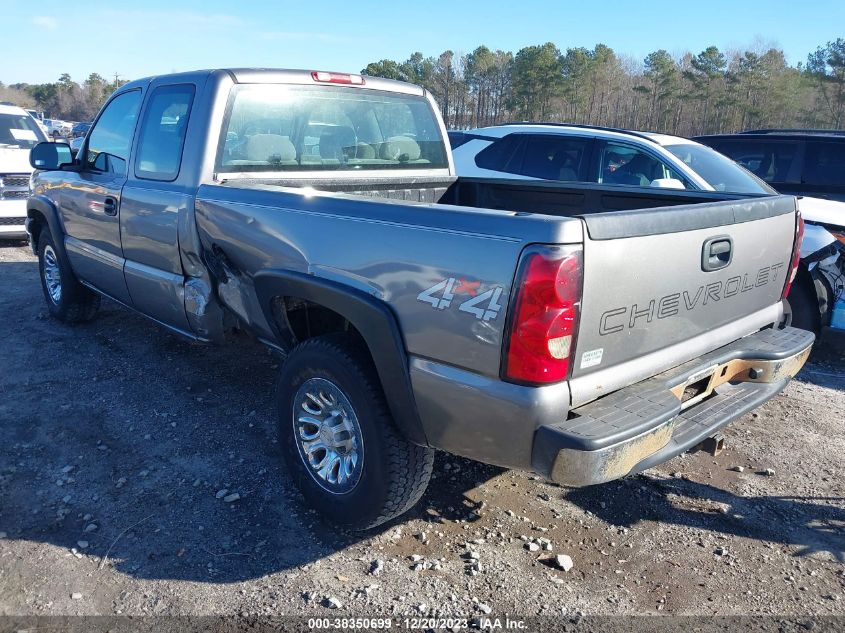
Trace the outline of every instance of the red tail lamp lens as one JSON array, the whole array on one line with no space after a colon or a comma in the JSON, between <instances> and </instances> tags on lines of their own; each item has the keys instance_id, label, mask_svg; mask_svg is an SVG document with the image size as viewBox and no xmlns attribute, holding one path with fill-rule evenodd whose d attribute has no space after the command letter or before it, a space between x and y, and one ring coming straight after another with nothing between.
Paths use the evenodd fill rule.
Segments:
<instances>
[{"instance_id":1,"label":"red tail lamp lens","mask_svg":"<svg viewBox=\"0 0 845 633\"><path fill-rule=\"evenodd\" d=\"M517 295L512 312L504 374L506 379L520 383L545 384L564 380L569 376L570 363L575 347L581 299L582 275L582 252L580 247L535 247L527 248L521 260L516 289Z\"/></svg>"},{"instance_id":2,"label":"red tail lamp lens","mask_svg":"<svg viewBox=\"0 0 845 633\"><path fill-rule=\"evenodd\" d=\"M799 211L796 226L796 231L790 267L782 295L782 300L787 297L797 273L798 266L800 262L800 252L805 230L805 223Z\"/></svg>"}]
</instances>

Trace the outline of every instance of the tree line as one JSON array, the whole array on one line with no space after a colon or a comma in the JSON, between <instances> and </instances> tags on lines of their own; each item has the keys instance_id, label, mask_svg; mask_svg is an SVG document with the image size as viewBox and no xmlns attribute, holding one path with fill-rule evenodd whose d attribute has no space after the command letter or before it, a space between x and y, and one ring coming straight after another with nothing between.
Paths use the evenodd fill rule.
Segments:
<instances>
[{"instance_id":1,"label":"tree line","mask_svg":"<svg viewBox=\"0 0 845 633\"><path fill-rule=\"evenodd\" d=\"M791 67L780 49L767 46L753 50L723 52L713 45L697 54L689 52L677 57L662 49L650 53L642 61L623 56L601 43L592 48L569 48L562 52L553 42L525 47L515 53L480 46L467 55L446 51L434 58L416 52L403 62L386 59L368 64L361 72L365 75L408 81L421 85L435 95L448 128L480 127L511 121L567 122L663 132L687 136L771 127L842 128L845 124L845 40L839 39L819 47L803 62Z\"/></svg>"},{"instance_id":2,"label":"tree line","mask_svg":"<svg viewBox=\"0 0 845 633\"><path fill-rule=\"evenodd\" d=\"M117 77L111 82L94 72L81 83L74 82L68 73L60 76L57 82L37 84L18 83L7 86L0 82L0 101L7 101L19 106L44 112L47 118L74 121L91 121L110 94L117 88L127 82Z\"/></svg>"},{"instance_id":3,"label":"tree line","mask_svg":"<svg viewBox=\"0 0 845 633\"><path fill-rule=\"evenodd\" d=\"M696 54L688 52L676 57L661 48L638 60L619 54L605 44L561 50L553 43L528 46L514 53L480 46L467 55L446 51L434 58L415 51L405 62L385 59L367 64L362 74L418 83L434 94L448 128L480 127L511 121L571 122L664 132L687 136L765 127L842 128L845 124L845 38L818 47L805 61L791 67L780 49L763 47L741 51L721 51L714 45ZM116 76L111 82L94 72L80 84L64 73L55 83L0 85L0 100L46 112L49 117L79 121L91 120L109 95L124 82Z\"/></svg>"}]
</instances>

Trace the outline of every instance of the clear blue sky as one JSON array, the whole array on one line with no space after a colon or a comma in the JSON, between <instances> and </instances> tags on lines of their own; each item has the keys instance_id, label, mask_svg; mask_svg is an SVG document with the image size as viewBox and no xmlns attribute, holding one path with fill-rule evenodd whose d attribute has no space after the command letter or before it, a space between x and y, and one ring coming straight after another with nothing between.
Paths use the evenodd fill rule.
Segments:
<instances>
[{"instance_id":1,"label":"clear blue sky","mask_svg":"<svg viewBox=\"0 0 845 633\"><path fill-rule=\"evenodd\" d=\"M89 0L2 0L4 29L0 41L0 81L6 83L55 81L63 71L82 81L91 72L131 79L152 74L210 67L241 66L307 68L357 72L371 61L386 58L404 60L415 50L435 56L444 50L467 53L480 44L515 52L523 46L551 41L562 49L606 43L619 53L640 58L661 47L675 54L700 51L712 44L724 49L744 47L759 42L781 46L791 64L805 60L808 53L830 40L845 36L845 0L685 0L593 1L486 0L481 2L454 0L395 0L391 2L319 0L140 0L136 2Z\"/></svg>"}]
</instances>

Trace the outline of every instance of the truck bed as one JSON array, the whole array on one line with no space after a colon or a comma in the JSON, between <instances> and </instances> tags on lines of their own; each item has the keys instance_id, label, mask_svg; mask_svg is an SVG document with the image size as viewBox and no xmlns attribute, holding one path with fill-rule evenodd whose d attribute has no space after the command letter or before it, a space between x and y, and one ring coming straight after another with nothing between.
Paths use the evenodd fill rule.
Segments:
<instances>
[{"instance_id":1,"label":"truck bed","mask_svg":"<svg viewBox=\"0 0 845 633\"><path fill-rule=\"evenodd\" d=\"M574 216L587 214L724 201L750 198L755 196L715 192L662 189L645 190L641 187L609 186L598 184L454 177L404 179L400 184L395 177L356 179L346 176L339 178L302 179L248 179L242 178L225 181L224 186L265 188L274 187L310 188L320 191L347 194L407 202L433 203L559 216Z\"/></svg>"}]
</instances>

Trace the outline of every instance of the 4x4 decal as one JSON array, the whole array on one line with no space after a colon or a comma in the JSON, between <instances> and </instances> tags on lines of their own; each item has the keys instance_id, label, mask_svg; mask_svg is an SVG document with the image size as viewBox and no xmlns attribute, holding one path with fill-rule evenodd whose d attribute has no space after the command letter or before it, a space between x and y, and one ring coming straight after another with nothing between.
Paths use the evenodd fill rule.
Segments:
<instances>
[{"instance_id":1,"label":"4x4 decal","mask_svg":"<svg viewBox=\"0 0 845 633\"><path fill-rule=\"evenodd\" d=\"M450 277L422 291L417 297L419 301L430 304L434 309L443 310L451 307L456 295L463 294L469 295L469 298L460 302L458 310L472 315L479 320L490 321L496 319L502 308L500 301L504 288L498 286L479 294L480 282Z\"/></svg>"}]
</instances>

